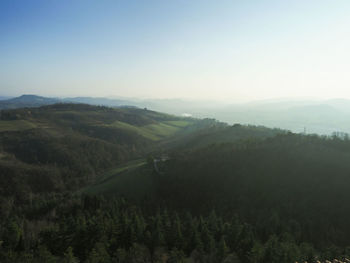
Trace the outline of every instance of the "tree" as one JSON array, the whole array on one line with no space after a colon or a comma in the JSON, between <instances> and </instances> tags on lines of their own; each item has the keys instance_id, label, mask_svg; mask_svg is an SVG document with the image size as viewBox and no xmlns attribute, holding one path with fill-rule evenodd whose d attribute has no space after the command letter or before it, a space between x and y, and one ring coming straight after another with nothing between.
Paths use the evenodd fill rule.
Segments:
<instances>
[{"instance_id":1,"label":"tree","mask_svg":"<svg viewBox=\"0 0 350 263\"><path fill-rule=\"evenodd\" d=\"M74 256L72 247L69 246L64 254L63 261L63 263L79 263L79 259Z\"/></svg>"},{"instance_id":2,"label":"tree","mask_svg":"<svg viewBox=\"0 0 350 263\"><path fill-rule=\"evenodd\" d=\"M153 231L153 241L154 247L161 246L165 245L165 241L164 232L163 228L161 215L158 213L155 220L155 223Z\"/></svg>"},{"instance_id":3,"label":"tree","mask_svg":"<svg viewBox=\"0 0 350 263\"><path fill-rule=\"evenodd\" d=\"M219 262L223 261L228 254L229 250L227 246L223 235L220 240L217 253L217 257L219 261Z\"/></svg>"},{"instance_id":4,"label":"tree","mask_svg":"<svg viewBox=\"0 0 350 263\"><path fill-rule=\"evenodd\" d=\"M21 238L22 234L21 228L19 226L14 220L10 220L7 225L5 229L5 234L6 238L5 241L5 246L9 246L11 248L16 248L18 245Z\"/></svg>"},{"instance_id":5,"label":"tree","mask_svg":"<svg viewBox=\"0 0 350 263\"><path fill-rule=\"evenodd\" d=\"M182 250L180 250L175 247L175 248L172 249L169 254L169 259L168 257L167 263L184 263L185 261L185 256Z\"/></svg>"},{"instance_id":6,"label":"tree","mask_svg":"<svg viewBox=\"0 0 350 263\"><path fill-rule=\"evenodd\" d=\"M119 248L115 253L114 258L113 256L113 261L118 263L122 263L127 262L127 253L125 249L123 248Z\"/></svg>"},{"instance_id":7,"label":"tree","mask_svg":"<svg viewBox=\"0 0 350 263\"><path fill-rule=\"evenodd\" d=\"M249 257L249 262L254 263L259 263L263 261L264 255L265 252L264 247L259 241L255 241L253 246L250 252L249 251L248 259Z\"/></svg>"},{"instance_id":8,"label":"tree","mask_svg":"<svg viewBox=\"0 0 350 263\"><path fill-rule=\"evenodd\" d=\"M134 243L130 249L129 252L129 259L130 263L147 263L151 262L151 256L149 251L147 247L146 246Z\"/></svg>"},{"instance_id":9,"label":"tree","mask_svg":"<svg viewBox=\"0 0 350 263\"><path fill-rule=\"evenodd\" d=\"M173 223L171 233L170 233L172 237L171 244L180 250L182 250L184 247L184 240L182 230L181 222L179 217L178 214L175 214L175 218Z\"/></svg>"},{"instance_id":10,"label":"tree","mask_svg":"<svg viewBox=\"0 0 350 263\"><path fill-rule=\"evenodd\" d=\"M56 263L56 257L52 255L50 251L45 246L41 245L43 246L39 246L38 253L38 260L36 261L40 262L51 263Z\"/></svg>"},{"instance_id":11,"label":"tree","mask_svg":"<svg viewBox=\"0 0 350 263\"><path fill-rule=\"evenodd\" d=\"M109 263L111 262L111 258L106 249L104 244L100 242L97 242L94 247L90 253L88 258L86 262L89 263Z\"/></svg>"}]
</instances>

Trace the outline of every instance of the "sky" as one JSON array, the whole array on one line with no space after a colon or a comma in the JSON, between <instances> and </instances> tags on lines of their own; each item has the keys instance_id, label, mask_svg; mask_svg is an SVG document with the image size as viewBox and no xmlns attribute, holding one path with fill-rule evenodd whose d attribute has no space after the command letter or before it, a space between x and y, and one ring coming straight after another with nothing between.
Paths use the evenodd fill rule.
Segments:
<instances>
[{"instance_id":1,"label":"sky","mask_svg":"<svg viewBox=\"0 0 350 263\"><path fill-rule=\"evenodd\" d=\"M309 0L281 1L263 0L259 1L181 0L172 1L100 0L1 0L0 5L0 95L14 96L25 94L66 97L73 96L212 99L238 102L283 97L302 98L350 98L350 0Z\"/></svg>"}]
</instances>

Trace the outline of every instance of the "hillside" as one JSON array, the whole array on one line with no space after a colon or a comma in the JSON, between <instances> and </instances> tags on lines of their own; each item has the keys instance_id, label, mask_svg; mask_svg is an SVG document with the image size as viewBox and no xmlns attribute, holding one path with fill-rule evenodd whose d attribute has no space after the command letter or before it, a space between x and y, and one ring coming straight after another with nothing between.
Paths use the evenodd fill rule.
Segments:
<instances>
[{"instance_id":1,"label":"hillside","mask_svg":"<svg viewBox=\"0 0 350 263\"><path fill-rule=\"evenodd\" d=\"M186 138L187 148L171 152L169 160L160 163L161 175L157 174L152 164L139 163L142 167L126 170L116 170L114 178L112 170L109 178L117 181L112 183L100 182L90 188L94 193L112 192L114 183L116 189L129 189L130 186L123 185L123 177L134 178L136 184L141 173L157 184L157 191L153 186L147 190L157 193L142 192L151 195L156 194L158 199L175 208L189 210L202 213L214 207L228 216L237 213L251 223L255 223L267 220L276 213L281 222L296 221L303 230L303 239L308 239L322 246L326 246L333 243L345 245L349 242L350 230L347 223L350 218L346 205L350 198L350 194L347 190L350 184L350 165L347 160L350 156L350 141L335 137L331 138L314 136L297 135L290 133L280 133L275 136L267 136L262 133L255 132L255 137L240 137L244 140L233 140L240 135L237 131L249 128L236 126L224 128L212 134L227 134L231 130L231 137L226 137L226 143L223 137L217 137L217 143L213 145L213 139L202 147L198 147L198 137L191 140ZM334 232L327 234L318 230L332 227ZM127 196L134 197L132 190ZM102 185L109 185L107 191ZM313 222L312 227L307 222ZM113 192L118 195L118 190Z\"/></svg>"},{"instance_id":2,"label":"hillside","mask_svg":"<svg viewBox=\"0 0 350 263\"><path fill-rule=\"evenodd\" d=\"M19 195L30 192L61 191L67 189L75 189L93 180L100 172L144 155L157 149L158 145L179 134L201 127L200 120L181 118L152 111L133 108L122 108L116 109L78 104L57 104L38 108L25 108L13 110L4 110L0 112L0 162L2 179L9 183L2 185L0 194L9 195L14 192ZM35 176L41 178L39 184Z\"/></svg>"},{"instance_id":3,"label":"hillside","mask_svg":"<svg viewBox=\"0 0 350 263\"><path fill-rule=\"evenodd\" d=\"M210 208L214 208L229 217L236 213L247 221L257 226L257 230L263 235L276 234L281 234L297 227L291 234L298 240L306 240L321 247L326 247L334 244L345 246L350 242L350 229L349 225L350 215L347 206L350 195L348 189L350 185L350 165L348 161L350 157L350 141L336 138L324 138L291 134L285 134L263 140L253 140L231 144L224 144L214 145L193 151L179 153L170 160L164 163L162 170L163 174L159 179L158 193L161 200L177 209L188 209L202 213Z\"/></svg>"},{"instance_id":4,"label":"hillside","mask_svg":"<svg viewBox=\"0 0 350 263\"><path fill-rule=\"evenodd\" d=\"M248 129L248 127L235 126L222 129L212 134L227 134L231 130L231 139L218 137L217 143L198 148L197 139L187 141L187 150L177 150L170 155L170 159L158 164L158 170L150 163L141 162L113 172L107 176L105 180L90 186L86 191L92 193L103 193L107 195L121 195L133 200L142 200L146 198L159 205L180 213L188 211L196 215L204 215L213 209L226 220L238 215L245 222L253 227L255 238L263 242L271 242L271 238L284 242L288 239L288 247L298 246L306 242L313 245L313 257L322 257L326 258L339 257L347 253L342 250L350 243L350 229L349 225L350 215L347 206L350 195L348 189L350 185L350 165L348 161L350 157L350 141L346 139L300 135L289 133L280 133L275 136L261 136L255 139L243 137L244 140L233 140L240 132L232 132L235 129ZM294 260L281 259L274 261L262 260L258 262L290 262ZM244 258L247 254L241 258L245 262L252 262ZM255 129L255 136L260 136Z\"/></svg>"},{"instance_id":5,"label":"hillside","mask_svg":"<svg viewBox=\"0 0 350 263\"><path fill-rule=\"evenodd\" d=\"M105 180L99 180L87 187L84 191L85 193L115 195L124 195L130 198L142 199L144 196L153 195L155 179L152 173L154 173L154 167L153 160L161 157L163 153L170 154L169 158L171 159L179 154L183 154L184 152L196 150L201 151L202 147L207 147L213 145L220 145L226 143L233 143L241 141L246 141L258 139L264 139L273 137L279 134L286 134L286 131L275 129L271 129L263 127L239 125L239 124L231 126L215 122L209 119L205 119L200 122L202 127L198 129L198 124L176 136L159 143L159 149L149 154L146 158L142 158L136 161L131 162L106 172L104 176ZM162 167L164 162L159 162L158 166ZM135 191L134 188L137 184L139 191Z\"/></svg>"},{"instance_id":6,"label":"hillside","mask_svg":"<svg viewBox=\"0 0 350 263\"><path fill-rule=\"evenodd\" d=\"M324 137L299 134L257 126L236 124L232 126L209 119L183 118L139 108L112 108L79 104L56 104L47 106L0 111L0 205L3 218L0 222L0 240L4 249L0 251L0 261L5 262L21 262L35 249L35 258L41 258L42 262L58 262L69 256L84 262L92 262L93 258L104 258L109 262L137 262L143 258L147 262L158 262L161 258L170 259L160 262L212 262L285 263L349 257L350 215L347 208L350 180L350 142L347 137Z\"/></svg>"}]
</instances>

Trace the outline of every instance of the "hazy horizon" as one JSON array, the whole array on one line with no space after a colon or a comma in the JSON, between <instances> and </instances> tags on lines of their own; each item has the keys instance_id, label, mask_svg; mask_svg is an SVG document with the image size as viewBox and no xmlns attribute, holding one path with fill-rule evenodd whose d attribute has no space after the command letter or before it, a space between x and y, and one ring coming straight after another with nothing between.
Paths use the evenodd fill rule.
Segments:
<instances>
[{"instance_id":1,"label":"hazy horizon","mask_svg":"<svg viewBox=\"0 0 350 263\"><path fill-rule=\"evenodd\" d=\"M350 65L350 37L348 31L350 24L350 1L295 1L291 2L269 1L238 2L228 1L129 1L22 1L16 0L0 2L0 57L0 93L5 96L17 96L21 94L35 94L51 97L63 96L67 97L82 96L98 97L177 98L241 102L287 97L315 97L319 99L344 98L350 99L350 76L348 72Z\"/></svg>"},{"instance_id":2,"label":"hazy horizon","mask_svg":"<svg viewBox=\"0 0 350 263\"><path fill-rule=\"evenodd\" d=\"M0 97L5 98L15 98L23 96L36 96L48 98L64 99L75 98L93 98L97 99L126 100L133 100L137 101L150 100L159 100L163 101L170 100L180 100L186 102L214 102L226 104L245 104L265 102L270 103L287 101L290 102L323 102L337 100L345 100L350 102L350 98L338 97L331 97L327 98L315 97L274 97L258 99L246 100L237 101L233 99L219 99L201 98L179 97L158 97L126 96L110 95L92 96L88 96L84 94L78 94L70 96L68 95L48 95L33 93L20 93L9 95L1 93Z\"/></svg>"}]
</instances>

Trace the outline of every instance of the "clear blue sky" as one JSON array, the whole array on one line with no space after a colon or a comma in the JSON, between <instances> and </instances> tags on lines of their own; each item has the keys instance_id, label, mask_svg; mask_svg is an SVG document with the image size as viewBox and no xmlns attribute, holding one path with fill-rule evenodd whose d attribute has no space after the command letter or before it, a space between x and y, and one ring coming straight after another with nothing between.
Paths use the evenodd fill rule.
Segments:
<instances>
[{"instance_id":1,"label":"clear blue sky","mask_svg":"<svg viewBox=\"0 0 350 263\"><path fill-rule=\"evenodd\" d=\"M51 0L33 1L1 0L0 5L0 95L37 94L47 96L127 96L136 97L222 99L238 101L279 97L350 97L350 0L272 1L201 1L197 0L155 1Z\"/></svg>"}]
</instances>

